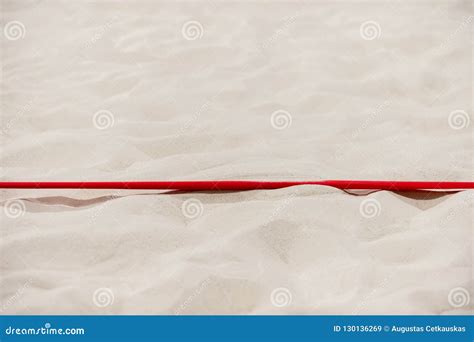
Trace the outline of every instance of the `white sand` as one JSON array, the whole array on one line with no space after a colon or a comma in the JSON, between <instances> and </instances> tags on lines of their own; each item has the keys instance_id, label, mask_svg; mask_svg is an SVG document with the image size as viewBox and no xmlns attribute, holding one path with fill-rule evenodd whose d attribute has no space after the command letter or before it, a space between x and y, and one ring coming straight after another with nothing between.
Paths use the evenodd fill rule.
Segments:
<instances>
[{"instance_id":1,"label":"white sand","mask_svg":"<svg viewBox=\"0 0 474 342\"><path fill-rule=\"evenodd\" d=\"M320 2L187 2L135 1L129 5L97 2L47 1L2 1L1 79L1 179L11 180L322 179L473 180L471 2ZM473 191L446 195L378 193L357 197L332 188L307 186L271 191L166 194L152 192L1 190L1 313L16 314L466 314L473 311ZM20 21L19 36L6 28L11 21ZM192 19L197 31L182 29ZM275 111L283 120L270 121Z\"/></svg>"}]
</instances>

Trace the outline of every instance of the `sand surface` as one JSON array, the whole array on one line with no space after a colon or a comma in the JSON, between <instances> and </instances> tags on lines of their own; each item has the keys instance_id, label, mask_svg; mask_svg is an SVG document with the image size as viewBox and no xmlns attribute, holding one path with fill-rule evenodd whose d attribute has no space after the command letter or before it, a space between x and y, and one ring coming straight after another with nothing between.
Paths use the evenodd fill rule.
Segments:
<instances>
[{"instance_id":1,"label":"sand surface","mask_svg":"<svg viewBox=\"0 0 474 342\"><path fill-rule=\"evenodd\" d=\"M1 1L1 180L38 180L347 179L472 180L473 160L472 85L472 5L470 1L395 1L219 2L130 1L125 4L94 1ZM2 314L465 314L473 312L473 191L445 194L379 192L355 195L323 186L304 186L272 191L164 194L157 191L125 191L1 190L0 309Z\"/></svg>"}]
</instances>

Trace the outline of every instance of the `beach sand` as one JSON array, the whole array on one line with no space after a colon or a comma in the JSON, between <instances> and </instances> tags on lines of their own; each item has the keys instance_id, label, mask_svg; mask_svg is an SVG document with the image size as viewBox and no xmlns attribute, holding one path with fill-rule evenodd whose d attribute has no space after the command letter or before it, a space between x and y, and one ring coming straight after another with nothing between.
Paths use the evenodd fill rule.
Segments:
<instances>
[{"instance_id":1,"label":"beach sand","mask_svg":"<svg viewBox=\"0 0 474 342\"><path fill-rule=\"evenodd\" d=\"M472 84L472 5L470 1L437 2L323 1L292 2L220 1L183 2L137 1L131 3L51 1L2 1L1 18L1 180L187 180L210 179L303 180L331 179L472 180L473 161ZM354 195L324 186L303 186L270 191L165 193L159 191L1 190L0 220L0 309L2 314L473 314L473 190L455 193L396 193L384 191Z\"/></svg>"}]
</instances>

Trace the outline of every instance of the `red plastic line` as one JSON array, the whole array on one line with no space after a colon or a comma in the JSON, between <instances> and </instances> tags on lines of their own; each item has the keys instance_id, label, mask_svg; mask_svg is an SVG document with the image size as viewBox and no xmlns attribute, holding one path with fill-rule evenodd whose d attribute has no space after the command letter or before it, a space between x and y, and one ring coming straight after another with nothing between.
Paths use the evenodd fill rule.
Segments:
<instances>
[{"instance_id":1,"label":"red plastic line","mask_svg":"<svg viewBox=\"0 0 474 342\"><path fill-rule=\"evenodd\" d=\"M0 182L0 189L110 189L151 190L174 190L197 191L228 191L261 190L277 189L300 185L322 185L329 186L344 190L365 189L371 189L395 191L430 190L457 190L474 189L474 182L419 181L386 181L364 180L331 180L309 181L258 181L236 180L217 180L213 181L128 181L68 182Z\"/></svg>"}]
</instances>

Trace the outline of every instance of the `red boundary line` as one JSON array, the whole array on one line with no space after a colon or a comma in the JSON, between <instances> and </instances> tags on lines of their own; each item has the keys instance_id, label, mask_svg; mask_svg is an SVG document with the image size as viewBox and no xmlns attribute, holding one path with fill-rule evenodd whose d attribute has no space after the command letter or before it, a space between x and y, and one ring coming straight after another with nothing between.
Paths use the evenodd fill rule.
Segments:
<instances>
[{"instance_id":1,"label":"red boundary line","mask_svg":"<svg viewBox=\"0 0 474 342\"><path fill-rule=\"evenodd\" d=\"M329 186L344 190L369 189L396 191L431 190L457 190L474 189L474 182L429 181L388 181L366 180L331 180L309 181L260 181L238 180L212 180L210 181L98 181L51 182L46 181L36 182L28 182L8 181L0 182L0 189L108 189L151 190L173 190L196 191L227 191L264 190L277 189L301 185L320 185Z\"/></svg>"}]
</instances>

